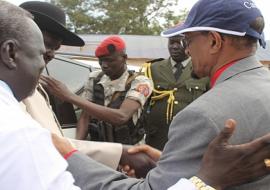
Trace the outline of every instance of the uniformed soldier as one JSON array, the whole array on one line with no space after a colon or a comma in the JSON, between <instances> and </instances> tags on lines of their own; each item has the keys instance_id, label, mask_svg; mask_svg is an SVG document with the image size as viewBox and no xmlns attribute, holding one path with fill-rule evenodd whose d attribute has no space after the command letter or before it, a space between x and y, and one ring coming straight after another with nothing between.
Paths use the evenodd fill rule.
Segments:
<instances>
[{"instance_id":1,"label":"uniformed soldier","mask_svg":"<svg viewBox=\"0 0 270 190\"><path fill-rule=\"evenodd\" d=\"M185 53L185 45L182 37L180 36L169 37L168 44L168 49L171 57L165 60L159 60L161 59L150 61L146 66L146 76L152 79L154 86L153 94L149 105L147 109L146 116L147 119L145 124L146 134L146 143L160 150L162 150L168 139L168 129L172 119L176 114L201 95L208 90L209 82L208 78L204 78L199 80L192 78L192 67L191 60Z\"/></svg>"},{"instance_id":2,"label":"uniformed soldier","mask_svg":"<svg viewBox=\"0 0 270 190\"><path fill-rule=\"evenodd\" d=\"M112 142L117 142L125 144L136 144L144 137L144 128L142 127L141 114L143 106L152 92L152 82L145 76L136 74L127 70L126 59L127 61L126 46L123 40L117 36L110 36L100 43L95 52L96 56L99 60L101 71L90 73L89 79L85 86L84 96L87 100L81 98L75 95L68 90L59 82L53 79L47 77L43 77L43 81L45 82L51 93L59 97L63 100L75 104L83 110L77 125L77 139L85 139L88 134L88 125L90 120L90 129L94 129L95 135L93 135L91 140L98 140Z\"/></svg>"},{"instance_id":3,"label":"uniformed soldier","mask_svg":"<svg viewBox=\"0 0 270 190\"><path fill-rule=\"evenodd\" d=\"M77 137L80 139L84 139L88 130L89 116L91 117L90 121L90 134L93 140L100 140L112 142L118 142L126 144L136 144L144 137L144 130L142 124L141 112L144 105L152 91L152 85L150 80L146 77L142 75L138 75L133 72L128 72L126 63L127 57L125 51L126 47L124 42L119 36L110 36L100 43L95 52L96 57L98 57L102 71L91 72L89 78L85 86L84 97L88 100L97 104L108 107L110 109L105 109L100 112L101 115L94 115L86 110L83 111L79 120L77 128Z\"/></svg>"}]
</instances>

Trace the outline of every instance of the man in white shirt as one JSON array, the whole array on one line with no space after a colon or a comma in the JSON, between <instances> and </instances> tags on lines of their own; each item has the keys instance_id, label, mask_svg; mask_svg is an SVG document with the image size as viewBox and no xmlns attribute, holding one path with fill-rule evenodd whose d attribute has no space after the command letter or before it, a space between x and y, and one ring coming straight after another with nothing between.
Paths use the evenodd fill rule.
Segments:
<instances>
[{"instance_id":1,"label":"man in white shirt","mask_svg":"<svg viewBox=\"0 0 270 190\"><path fill-rule=\"evenodd\" d=\"M44 67L43 55L45 51L42 34L38 27L32 19L30 14L19 8L4 1L0 1L0 37L1 41L0 48L0 74L1 78L0 87L0 110L1 114L0 125L0 140L2 153L0 157L1 163L0 171L1 179L0 178L1 189L9 190L20 189L25 190L54 189L61 190L74 189L78 190L81 188L74 186L74 180L71 174L66 171L67 163L56 150L51 141L51 134L46 130L38 126L39 124L30 118L30 116L24 113L18 102L32 94L36 86L41 73Z\"/></svg>"}]
</instances>

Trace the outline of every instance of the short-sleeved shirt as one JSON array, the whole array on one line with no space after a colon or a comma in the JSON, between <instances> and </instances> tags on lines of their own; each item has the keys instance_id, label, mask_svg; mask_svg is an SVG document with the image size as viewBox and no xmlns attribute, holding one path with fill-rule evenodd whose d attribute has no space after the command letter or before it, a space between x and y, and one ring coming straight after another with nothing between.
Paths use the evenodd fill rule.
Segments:
<instances>
[{"instance_id":1,"label":"short-sleeved shirt","mask_svg":"<svg viewBox=\"0 0 270 190\"><path fill-rule=\"evenodd\" d=\"M126 95L126 98L128 98L136 101L140 103L141 107L138 110L133 116L133 121L135 125L137 121L141 114L144 105L147 100L151 94L152 93L153 85L151 80L144 76L140 75L139 75L135 77L135 79L131 82L131 86ZM126 86L126 82L129 76L129 72L126 70L122 75L122 76L115 80L111 80L107 75L103 75L98 83L102 85L104 89L104 103L106 107L110 102L114 93L117 91L125 91ZM95 71L90 73L88 80L84 86L84 90L83 97L89 101L93 101L93 97L94 89L93 91L94 80L99 74L102 71Z\"/></svg>"}]
</instances>

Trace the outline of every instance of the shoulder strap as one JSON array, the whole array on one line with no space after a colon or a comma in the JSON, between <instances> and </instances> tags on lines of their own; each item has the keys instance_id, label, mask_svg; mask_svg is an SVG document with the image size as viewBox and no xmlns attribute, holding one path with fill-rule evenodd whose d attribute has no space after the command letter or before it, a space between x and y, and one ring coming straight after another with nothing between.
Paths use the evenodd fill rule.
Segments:
<instances>
[{"instance_id":1,"label":"shoulder strap","mask_svg":"<svg viewBox=\"0 0 270 190\"><path fill-rule=\"evenodd\" d=\"M98 83L101 79L103 77L104 73L102 70L97 76L98 77L95 77L93 81L94 83L94 85Z\"/></svg>"},{"instance_id":2,"label":"shoulder strap","mask_svg":"<svg viewBox=\"0 0 270 190\"><path fill-rule=\"evenodd\" d=\"M129 76L125 84L125 91L123 92L115 92L112 97L111 102L115 101L116 99L124 93L126 94L126 92L130 89L132 81L140 74L133 72L135 71L127 71L129 72Z\"/></svg>"},{"instance_id":3,"label":"shoulder strap","mask_svg":"<svg viewBox=\"0 0 270 190\"><path fill-rule=\"evenodd\" d=\"M159 58L151 60L150 60L145 63L151 63L151 64L156 62L163 61L165 59L163 58Z\"/></svg>"},{"instance_id":4,"label":"shoulder strap","mask_svg":"<svg viewBox=\"0 0 270 190\"><path fill-rule=\"evenodd\" d=\"M93 80L93 102L100 105L104 105L104 98L105 100L104 94L104 90L101 84L100 86L98 83L101 79L103 76L105 74L101 71Z\"/></svg>"},{"instance_id":5,"label":"shoulder strap","mask_svg":"<svg viewBox=\"0 0 270 190\"><path fill-rule=\"evenodd\" d=\"M130 89L132 81L138 76L141 74L139 73L137 73L133 71L127 71L129 72L129 76L126 82L125 86L125 90L128 91Z\"/></svg>"}]
</instances>

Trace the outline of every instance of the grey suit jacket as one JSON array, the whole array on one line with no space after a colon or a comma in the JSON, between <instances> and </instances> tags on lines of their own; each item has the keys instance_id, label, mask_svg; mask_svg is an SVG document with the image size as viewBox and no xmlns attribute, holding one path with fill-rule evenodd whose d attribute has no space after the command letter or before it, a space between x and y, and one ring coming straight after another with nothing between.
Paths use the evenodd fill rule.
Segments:
<instances>
[{"instance_id":1,"label":"grey suit jacket","mask_svg":"<svg viewBox=\"0 0 270 190\"><path fill-rule=\"evenodd\" d=\"M111 189L140 189L145 190L149 189L160 190L164 190L177 182L180 178L184 177L188 178L197 173L204 151L209 143L220 131L224 126L225 121L230 118L234 118L237 122L237 127L236 132L231 139L231 143L244 143L270 132L270 72L265 68L252 56L239 61L226 70L219 78L215 86L176 115L170 126L169 133L169 140L165 147L161 158L156 168L151 170L144 181L140 180L130 179L91 160L82 159L80 154L76 154L68 160L70 165L68 169L74 175L77 185L85 189ZM270 190L270 176L259 181L232 188L230 189L249 190Z\"/></svg>"}]
</instances>

